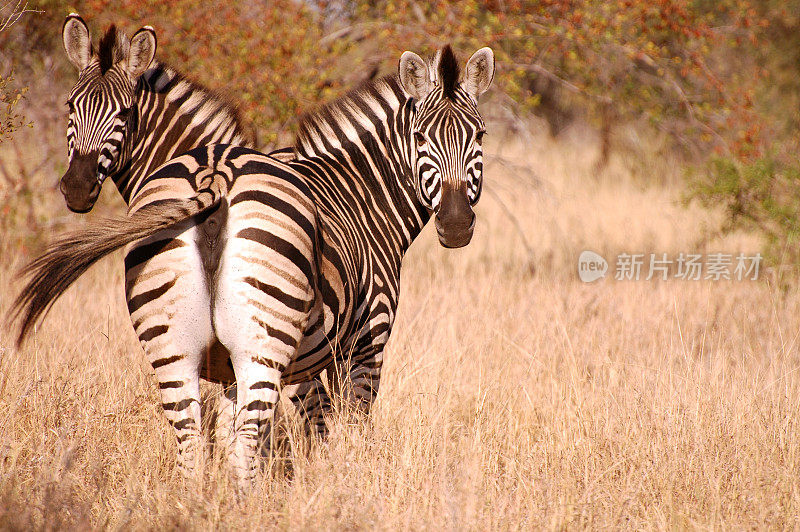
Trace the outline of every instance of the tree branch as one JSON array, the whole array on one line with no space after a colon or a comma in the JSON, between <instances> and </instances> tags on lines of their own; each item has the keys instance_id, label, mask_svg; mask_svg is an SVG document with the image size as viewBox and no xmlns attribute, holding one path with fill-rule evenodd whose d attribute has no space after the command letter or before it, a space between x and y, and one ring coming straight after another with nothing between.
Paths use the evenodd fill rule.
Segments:
<instances>
[{"instance_id":1,"label":"tree branch","mask_svg":"<svg viewBox=\"0 0 800 532\"><path fill-rule=\"evenodd\" d=\"M0 20L0 32L2 32L13 26L25 13L43 13L43 10L28 9L28 2L23 0L9 0L0 7L0 13L7 10L11 5L11 13Z\"/></svg>"}]
</instances>

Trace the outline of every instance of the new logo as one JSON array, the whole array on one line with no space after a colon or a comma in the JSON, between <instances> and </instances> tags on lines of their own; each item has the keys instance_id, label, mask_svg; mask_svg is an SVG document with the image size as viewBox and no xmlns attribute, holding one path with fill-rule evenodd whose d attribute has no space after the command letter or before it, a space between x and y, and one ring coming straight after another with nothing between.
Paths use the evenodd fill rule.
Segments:
<instances>
[{"instance_id":1,"label":"new logo","mask_svg":"<svg viewBox=\"0 0 800 532\"><path fill-rule=\"evenodd\" d=\"M608 263L603 257L593 251L585 250L580 254L578 262L578 273L580 280L586 283L593 282L604 277L608 269Z\"/></svg>"}]
</instances>

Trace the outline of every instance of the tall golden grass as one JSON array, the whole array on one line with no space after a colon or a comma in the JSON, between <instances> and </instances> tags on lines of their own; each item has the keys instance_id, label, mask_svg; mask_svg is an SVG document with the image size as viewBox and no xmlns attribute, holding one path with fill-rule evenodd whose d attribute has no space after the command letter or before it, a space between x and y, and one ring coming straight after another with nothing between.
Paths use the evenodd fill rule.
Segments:
<instances>
[{"instance_id":1,"label":"tall golden grass","mask_svg":"<svg viewBox=\"0 0 800 532\"><path fill-rule=\"evenodd\" d=\"M578 135L567 142L497 135L488 145L486 185L474 241L464 250L442 250L429 229L412 248L404 264L401 303L395 330L387 350L381 391L370 420L335 415L329 440L322 445L307 442L290 426L291 451L275 456L248 497L238 502L224 470L213 460L201 485L183 485L174 466L174 437L161 413L153 373L143 358L124 307L120 255L102 262L65 294L27 347L13 348L14 331L5 325L0 333L0 528L56 528L431 529L698 528L797 528L800 524L800 363L797 344L800 310L795 286L765 274L760 282L658 281L580 283L576 274L577 255L588 248L612 258L617 252L757 252L755 235L713 236L716 213L678 205L682 190L670 160L634 170L619 157L599 176L593 170L596 151ZM24 255L8 243L0 260L0 312L5 312L20 285L13 275ZM46 206L58 217L66 211L53 189ZM56 178L42 175L42 187Z\"/></svg>"}]
</instances>

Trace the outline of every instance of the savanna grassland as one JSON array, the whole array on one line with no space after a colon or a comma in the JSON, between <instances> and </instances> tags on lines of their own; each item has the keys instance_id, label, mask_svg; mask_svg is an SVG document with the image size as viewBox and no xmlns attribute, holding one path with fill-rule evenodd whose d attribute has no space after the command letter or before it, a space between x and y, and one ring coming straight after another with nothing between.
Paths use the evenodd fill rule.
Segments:
<instances>
[{"instance_id":1,"label":"savanna grassland","mask_svg":"<svg viewBox=\"0 0 800 532\"><path fill-rule=\"evenodd\" d=\"M0 1L0 529L214 529L347 530L799 529L800 525L800 298L796 265L800 262L800 134L800 0L523 0L379 0L173 0L169 2L89 0ZM16 328L4 318L22 283L14 274L58 233L125 208L109 183L91 215L69 214L57 183L66 168L66 98L78 75L65 57L60 34L65 14L77 10L87 19L95 44L111 22L129 33L148 23L158 31L158 57L237 102L245 118L254 123L265 150L289 144L301 114L369 77L394 72L403 49L428 54L450 41L463 61L472 50L491 45L498 59L495 83L480 105L488 124L484 188L473 242L463 250L443 250L429 226L406 256L397 321L386 351L380 395L368 420L337 409L327 442L308 441L289 405L283 405L277 449L266 460L260 483L240 500L212 448L202 482L184 485L176 471L174 434L162 412L153 371L144 357L126 311L120 252L100 262L63 295L26 345L15 347ZM767 259L757 281L614 280L614 259L619 253L665 254L763 253ZM584 249L599 253L611 262L606 278L587 285L578 279L577 259ZM209 405L220 391L208 384L202 391Z\"/></svg>"},{"instance_id":2,"label":"savanna grassland","mask_svg":"<svg viewBox=\"0 0 800 532\"><path fill-rule=\"evenodd\" d=\"M325 444L307 442L288 418L288 448L268 461L262 481L239 503L219 462L213 460L201 485L182 485L174 465L175 442L160 408L153 372L143 358L125 309L119 253L93 268L56 304L29 344L15 349L13 328L3 324L0 340L0 528L37 528L410 529L565 529L584 528L691 529L795 528L800 526L800 359L797 340L800 327L800 299L793 281L770 269L757 281L616 281L610 277L588 285L577 280L576 265L579 252L589 248L611 258L618 253L758 252L759 239L744 232L717 237L712 230L720 213L681 203L685 190L673 160L654 158L646 166L615 155L601 174L594 171L598 145L577 130L557 144L543 135L512 134L495 125L487 139L486 182L474 240L465 250L443 250L428 227L404 262L400 311L387 352L380 396L369 420L338 413L331 421L331 436ZM47 236L32 240L19 232L2 237L0 263L0 312L5 313L20 284L13 274ZM79 225L84 219L67 213L55 188L42 206L63 224ZM36 184L51 187L58 176L42 172ZM100 202L115 206L113 191L107 190ZM9 162L17 155L5 146L1 154Z\"/></svg>"}]
</instances>

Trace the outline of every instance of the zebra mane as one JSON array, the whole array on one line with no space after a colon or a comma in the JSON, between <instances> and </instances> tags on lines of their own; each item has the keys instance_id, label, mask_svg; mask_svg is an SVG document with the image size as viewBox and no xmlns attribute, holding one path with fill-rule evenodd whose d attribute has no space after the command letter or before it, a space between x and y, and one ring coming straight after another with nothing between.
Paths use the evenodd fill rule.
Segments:
<instances>
[{"instance_id":1,"label":"zebra mane","mask_svg":"<svg viewBox=\"0 0 800 532\"><path fill-rule=\"evenodd\" d=\"M254 147L258 145L257 131L253 123L244 117L237 101L222 90L210 88L190 75L183 72L168 62L156 58L142 77L147 82L145 90L158 93L167 92L180 83L186 84L191 92L201 94L204 101L214 101L233 118L241 130L248 138Z\"/></svg>"},{"instance_id":2,"label":"zebra mane","mask_svg":"<svg viewBox=\"0 0 800 532\"><path fill-rule=\"evenodd\" d=\"M368 80L337 98L304 115L300 121L294 144L295 151L299 153L303 151L303 145L314 144L315 131L320 131L338 123L338 115L350 114L352 107L358 107L366 101L385 101L384 92L389 91L395 94L401 102L406 99L400 84L398 76L394 74L375 79Z\"/></svg>"},{"instance_id":3,"label":"zebra mane","mask_svg":"<svg viewBox=\"0 0 800 532\"><path fill-rule=\"evenodd\" d=\"M148 71L143 74L141 79L146 81L144 89L155 92L166 92L181 82L185 83L190 91L202 95L203 101L213 102L226 111L238 125L242 133L246 136L253 146L257 146L257 134L254 126L242 113L237 102L224 91L211 89L167 62L155 58ZM127 57L130 45L127 35L114 24L107 28L98 45L97 56L99 60L100 73L101 77L116 64Z\"/></svg>"},{"instance_id":4,"label":"zebra mane","mask_svg":"<svg viewBox=\"0 0 800 532\"><path fill-rule=\"evenodd\" d=\"M442 86L443 94L446 98L455 99L455 92L458 85L460 74L460 70L458 62L454 53L449 43L442 50L438 57L438 76Z\"/></svg>"},{"instance_id":5,"label":"zebra mane","mask_svg":"<svg viewBox=\"0 0 800 532\"><path fill-rule=\"evenodd\" d=\"M99 43L99 48L98 53L101 72L103 76L116 63L122 60L126 57L129 47L129 42L126 36L122 31L117 29L116 25L112 24L106 31Z\"/></svg>"},{"instance_id":6,"label":"zebra mane","mask_svg":"<svg viewBox=\"0 0 800 532\"><path fill-rule=\"evenodd\" d=\"M401 102L406 99L397 74L375 79L370 79L336 99L303 116L300 121L294 144L295 151L301 153L305 144L314 144L314 130L321 131L326 129L326 125L335 125L338 121L337 116L350 114L348 110L358 106L366 101L385 101L385 88L395 94ZM455 99L455 92L459 85L461 73L457 59L449 43L441 49L433 60L432 68L436 69L436 78L441 85L444 98Z\"/></svg>"}]
</instances>

